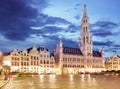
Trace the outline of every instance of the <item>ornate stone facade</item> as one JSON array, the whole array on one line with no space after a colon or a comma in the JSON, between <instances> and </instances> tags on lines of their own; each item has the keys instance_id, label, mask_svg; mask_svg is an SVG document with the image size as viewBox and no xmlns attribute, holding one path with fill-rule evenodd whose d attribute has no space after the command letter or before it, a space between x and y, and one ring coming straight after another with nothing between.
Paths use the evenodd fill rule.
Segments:
<instances>
[{"instance_id":1,"label":"ornate stone facade","mask_svg":"<svg viewBox=\"0 0 120 89\"><path fill-rule=\"evenodd\" d=\"M105 69L110 71L113 70L120 70L120 58L116 53L112 58L108 58L105 62Z\"/></svg>"},{"instance_id":2,"label":"ornate stone facade","mask_svg":"<svg viewBox=\"0 0 120 89\"><path fill-rule=\"evenodd\" d=\"M54 56L56 63L57 67L56 68L57 71L55 72L59 74L63 74L70 73L77 74L81 72L99 72L104 70L104 49L100 50L102 51L97 51L93 50L92 36L90 34L90 28L89 19L87 15L86 4L84 7L84 12L82 20L81 29L82 29L81 34L79 38L79 48L64 47L63 44L62 40L60 40L60 41L57 45L57 46L54 50Z\"/></svg>"},{"instance_id":3,"label":"ornate stone facade","mask_svg":"<svg viewBox=\"0 0 120 89\"><path fill-rule=\"evenodd\" d=\"M81 33L79 39L78 46L79 44L78 48L67 47L63 46L63 43L61 39L54 50L54 55L52 56L50 56L50 52L47 48L43 47L36 48L36 46L33 46L32 48L21 50L23 51L19 51L16 49L9 53L9 55L3 57L3 65L9 64L12 73L14 71L22 72L41 73L47 74L48 73L65 74L75 74L87 72L99 72L104 70L104 49L100 50L102 51L97 51L93 50L93 46L92 37L90 33L90 28L89 19L87 15L86 4L84 7L84 12L83 17L81 23Z\"/></svg>"},{"instance_id":4,"label":"ornate stone facade","mask_svg":"<svg viewBox=\"0 0 120 89\"><path fill-rule=\"evenodd\" d=\"M3 65L4 65L4 61L10 61L9 65L10 65L11 72L15 71L20 72L24 72L37 73L41 73L39 74L44 73L44 74L49 73L55 73L55 68L54 70L55 66L54 68L55 64L54 57L49 55L51 54L50 53L48 49L44 47L42 47L36 48L34 45L32 48L21 50L23 51L19 51L16 49L11 52L10 51L10 55L4 57L3 61Z\"/></svg>"}]
</instances>

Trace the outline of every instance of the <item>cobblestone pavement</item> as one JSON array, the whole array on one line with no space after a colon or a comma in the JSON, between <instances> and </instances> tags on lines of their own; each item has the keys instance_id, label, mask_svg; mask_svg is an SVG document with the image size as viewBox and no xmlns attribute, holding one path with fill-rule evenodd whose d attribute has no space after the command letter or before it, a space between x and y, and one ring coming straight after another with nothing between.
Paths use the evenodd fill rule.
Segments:
<instances>
[{"instance_id":1,"label":"cobblestone pavement","mask_svg":"<svg viewBox=\"0 0 120 89\"><path fill-rule=\"evenodd\" d=\"M25 77L11 78L9 81L2 89L120 89L119 84L120 80L120 76L118 77L109 77L101 75L102 76L94 75L96 76L84 75L38 75L40 76L29 77Z\"/></svg>"},{"instance_id":2,"label":"cobblestone pavement","mask_svg":"<svg viewBox=\"0 0 120 89\"><path fill-rule=\"evenodd\" d=\"M6 84L6 80L0 80L0 86L2 86L5 82Z\"/></svg>"},{"instance_id":3,"label":"cobblestone pavement","mask_svg":"<svg viewBox=\"0 0 120 89\"><path fill-rule=\"evenodd\" d=\"M1 89L35 89L32 82L28 80L30 79L27 80L26 78L24 79L16 80L15 78L11 78L10 81Z\"/></svg>"}]
</instances>

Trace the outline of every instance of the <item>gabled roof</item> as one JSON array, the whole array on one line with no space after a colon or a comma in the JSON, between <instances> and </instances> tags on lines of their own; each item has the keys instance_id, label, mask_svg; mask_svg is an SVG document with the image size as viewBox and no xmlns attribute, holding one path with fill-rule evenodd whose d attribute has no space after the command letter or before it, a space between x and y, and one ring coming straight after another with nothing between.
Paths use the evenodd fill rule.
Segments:
<instances>
[{"instance_id":1,"label":"gabled roof","mask_svg":"<svg viewBox=\"0 0 120 89\"><path fill-rule=\"evenodd\" d=\"M82 53L80 49L78 48L67 47L63 47L63 53L66 54L78 55L82 55Z\"/></svg>"},{"instance_id":2,"label":"gabled roof","mask_svg":"<svg viewBox=\"0 0 120 89\"><path fill-rule=\"evenodd\" d=\"M101 52L93 50L93 57L102 57Z\"/></svg>"},{"instance_id":3,"label":"gabled roof","mask_svg":"<svg viewBox=\"0 0 120 89\"><path fill-rule=\"evenodd\" d=\"M39 51L45 51L43 50L48 51L50 50L45 47L40 47L36 49Z\"/></svg>"},{"instance_id":4,"label":"gabled roof","mask_svg":"<svg viewBox=\"0 0 120 89\"><path fill-rule=\"evenodd\" d=\"M32 48L33 47L26 49L28 52L29 53Z\"/></svg>"},{"instance_id":5,"label":"gabled roof","mask_svg":"<svg viewBox=\"0 0 120 89\"><path fill-rule=\"evenodd\" d=\"M51 53L50 56L51 58L53 56L54 58L54 53Z\"/></svg>"},{"instance_id":6,"label":"gabled roof","mask_svg":"<svg viewBox=\"0 0 120 89\"><path fill-rule=\"evenodd\" d=\"M39 47L38 46L37 51L41 51L45 50L46 51L50 51L45 47ZM29 53L31 49L32 50L33 47L26 49Z\"/></svg>"}]
</instances>

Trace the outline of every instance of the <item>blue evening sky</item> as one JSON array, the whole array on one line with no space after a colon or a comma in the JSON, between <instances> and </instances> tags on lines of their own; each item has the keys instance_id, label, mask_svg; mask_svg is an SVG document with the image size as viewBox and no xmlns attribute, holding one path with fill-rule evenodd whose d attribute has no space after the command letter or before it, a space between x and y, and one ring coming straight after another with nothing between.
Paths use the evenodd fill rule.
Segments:
<instances>
[{"instance_id":1,"label":"blue evening sky","mask_svg":"<svg viewBox=\"0 0 120 89\"><path fill-rule=\"evenodd\" d=\"M62 39L65 46L76 47L78 47L78 38L80 34L81 29L80 24L81 26L81 19L83 14L84 4L86 4L87 8L87 13L89 18L91 30L90 31L93 38L94 50L101 50L103 46L105 50L105 57L110 57L114 54L116 53L120 56L120 40L119 42L120 36L120 13L119 6L120 0L1 0L0 3L0 50L6 52L12 51L12 50L16 48L16 49L20 50L31 47L35 44L38 46L44 46L50 49L52 53L53 49L59 41L59 39Z\"/></svg>"}]
</instances>

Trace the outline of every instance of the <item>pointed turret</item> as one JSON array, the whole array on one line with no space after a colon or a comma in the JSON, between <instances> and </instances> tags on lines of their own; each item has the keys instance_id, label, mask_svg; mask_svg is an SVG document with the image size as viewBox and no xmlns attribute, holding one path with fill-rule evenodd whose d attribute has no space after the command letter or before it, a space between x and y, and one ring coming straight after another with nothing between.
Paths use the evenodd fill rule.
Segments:
<instances>
[{"instance_id":1,"label":"pointed turret","mask_svg":"<svg viewBox=\"0 0 120 89\"><path fill-rule=\"evenodd\" d=\"M34 43L33 48L36 48L36 44L35 45Z\"/></svg>"},{"instance_id":2,"label":"pointed turret","mask_svg":"<svg viewBox=\"0 0 120 89\"><path fill-rule=\"evenodd\" d=\"M63 44L62 39L60 39L59 44L59 53L62 53L63 51Z\"/></svg>"},{"instance_id":3,"label":"pointed turret","mask_svg":"<svg viewBox=\"0 0 120 89\"><path fill-rule=\"evenodd\" d=\"M101 53L102 57L104 57L104 48L102 48Z\"/></svg>"}]
</instances>

